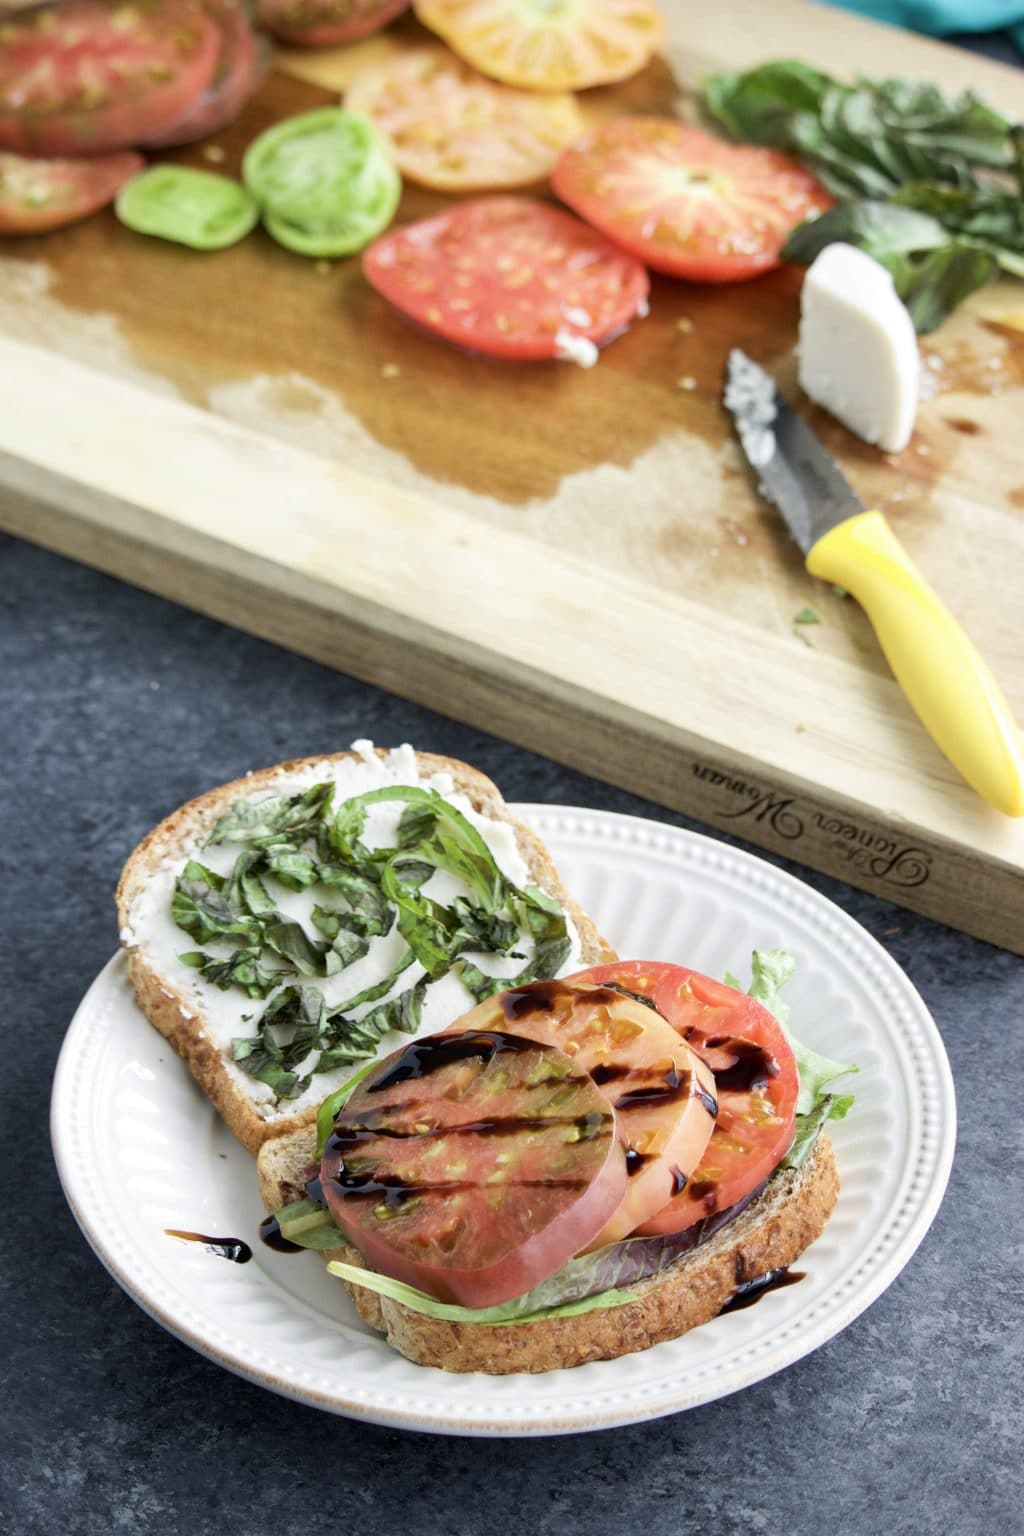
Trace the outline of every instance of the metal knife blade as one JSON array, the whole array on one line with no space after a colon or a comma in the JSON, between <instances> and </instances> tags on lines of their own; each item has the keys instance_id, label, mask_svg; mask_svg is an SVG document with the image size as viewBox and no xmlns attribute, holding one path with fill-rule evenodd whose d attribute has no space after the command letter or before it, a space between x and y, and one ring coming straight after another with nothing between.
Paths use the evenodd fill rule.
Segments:
<instances>
[{"instance_id":1,"label":"metal knife blade","mask_svg":"<svg viewBox=\"0 0 1024 1536\"><path fill-rule=\"evenodd\" d=\"M867 511L805 422L780 398L772 378L737 349L730 354L724 404L733 414L745 455L759 478L761 492L779 509L804 556L807 572L849 592L864 608L895 676L927 731L970 785L991 804L1009 816L1024 817L1024 741L997 681L958 623L913 564L880 510Z\"/></svg>"},{"instance_id":2,"label":"metal knife blade","mask_svg":"<svg viewBox=\"0 0 1024 1536\"><path fill-rule=\"evenodd\" d=\"M724 403L733 416L745 456L758 477L760 492L779 510L799 548L806 555L819 538L836 525L864 510L864 505L812 431L780 395L771 376L737 348L729 355Z\"/></svg>"}]
</instances>

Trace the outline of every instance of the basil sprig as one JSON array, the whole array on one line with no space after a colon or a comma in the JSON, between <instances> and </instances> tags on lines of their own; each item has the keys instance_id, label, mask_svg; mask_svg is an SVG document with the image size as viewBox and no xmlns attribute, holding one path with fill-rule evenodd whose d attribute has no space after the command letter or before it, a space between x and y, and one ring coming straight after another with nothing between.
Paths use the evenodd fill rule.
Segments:
<instances>
[{"instance_id":1,"label":"basil sprig","mask_svg":"<svg viewBox=\"0 0 1024 1536\"><path fill-rule=\"evenodd\" d=\"M532 886L522 890L505 877L479 831L437 791L416 786L387 786L333 806L333 784L326 782L297 795L237 802L215 827L206 846L228 843L242 847L227 877L191 859L176 881L172 904L173 921L201 945L230 945L230 953L191 950L179 957L222 990L236 988L267 1003L253 1034L233 1040L233 1058L247 1073L271 1087L278 1098L296 1097L306 1089L313 1074L373 1057L384 1033L418 1031L427 985L454 970L472 998L479 1001L505 987L556 975L572 949L564 912ZM340 974L368 953L371 940L397 928L405 946L389 972L377 982L329 1008L318 982ZM369 849L362 840L370 806L381 801L403 801L395 847ZM279 910L272 893L274 881L292 891L315 890L311 933ZM441 904L422 889L436 870L448 871L470 894ZM524 967L512 978L491 977L468 956L485 953L525 959ZM391 997L400 977L416 963L424 973L411 987ZM524 929L534 942L531 960L517 950Z\"/></svg>"},{"instance_id":2,"label":"basil sprig","mask_svg":"<svg viewBox=\"0 0 1024 1536\"><path fill-rule=\"evenodd\" d=\"M1024 277L1024 131L968 92L954 98L932 84L895 79L844 84L798 61L777 61L743 73L711 75L704 83L706 107L735 138L786 150L798 156L840 202L827 213L798 227L783 250L783 258L807 265L826 244L839 240L860 247L888 268L920 334L934 329L963 299L1001 271Z\"/></svg>"}]
</instances>

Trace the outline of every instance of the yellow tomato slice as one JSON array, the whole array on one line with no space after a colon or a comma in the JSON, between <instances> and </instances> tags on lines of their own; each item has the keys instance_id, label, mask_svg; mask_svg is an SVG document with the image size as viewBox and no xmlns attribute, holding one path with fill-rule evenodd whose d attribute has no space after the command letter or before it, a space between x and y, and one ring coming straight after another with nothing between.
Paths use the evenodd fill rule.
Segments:
<instances>
[{"instance_id":1,"label":"yellow tomato slice","mask_svg":"<svg viewBox=\"0 0 1024 1536\"><path fill-rule=\"evenodd\" d=\"M663 34L663 20L652 0L413 0L418 19L443 38L460 57L489 76L509 84L535 90L573 90L626 79L639 71L650 60Z\"/></svg>"},{"instance_id":2,"label":"yellow tomato slice","mask_svg":"<svg viewBox=\"0 0 1024 1536\"><path fill-rule=\"evenodd\" d=\"M441 191L463 191L524 186L548 176L562 150L581 134L583 123L574 97L566 92L538 95L494 83L438 45L408 50L361 74L347 93L345 105L369 118L391 146L393 158L405 177Z\"/></svg>"}]
</instances>

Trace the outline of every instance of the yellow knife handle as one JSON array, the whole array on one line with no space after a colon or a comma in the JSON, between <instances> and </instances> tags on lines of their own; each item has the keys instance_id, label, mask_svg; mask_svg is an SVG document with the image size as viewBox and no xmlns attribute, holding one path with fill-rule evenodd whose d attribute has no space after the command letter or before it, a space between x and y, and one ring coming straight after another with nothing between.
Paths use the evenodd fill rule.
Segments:
<instances>
[{"instance_id":1,"label":"yellow knife handle","mask_svg":"<svg viewBox=\"0 0 1024 1536\"><path fill-rule=\"evenodd\" d=\"M988 802L1009 816L1024 816L1024 753L1018 729L999 685L960 625L918 572L881 512L868 510L837 525L814 544L805 559L808 572L849 590L865 610L894 674L924 726L966 781Z\"/></svg>"}]
</instances>

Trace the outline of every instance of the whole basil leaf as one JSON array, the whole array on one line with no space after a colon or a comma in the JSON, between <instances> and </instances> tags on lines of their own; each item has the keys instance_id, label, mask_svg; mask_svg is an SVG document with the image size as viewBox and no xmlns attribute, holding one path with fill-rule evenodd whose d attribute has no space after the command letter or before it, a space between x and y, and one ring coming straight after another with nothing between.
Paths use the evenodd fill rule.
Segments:
<instances>
[{"instance_id":1,"label":"whole basil leaf","mask_svg":"<svg viewBox=\"0 0 1024 1536\"><path fill-rule=\"evenodd\" d=\"M947 243L948 236L940 221L925 213L875 200L861 200L838 205L815 219L799 225L790 236L781 254L784 260L808 266L826 246L838 241L857 246L881 261L891 253L909 253L937 249Z\"/></svg>"},{"instance_id":2,"label":"whole basil leaf","mask_svg":"<svg viewBox=\"0 0 1024 1536\"><path fill-rule=\"evenodd\" d=\"M782 148L790 147L790 123L794 114L804 112L817 115L830 82L828 76L799 61L787 60L765 64L744 73L718 74L706 78L703 84L706 105L736 139Z\"/></svg>"},{"instance_id":3,"label":"whole basil leaf","mask_svg":"<svg viewBox=\"0 0 1024 1536\"><path fill-rule=\"evenodd\" d=\"M999 261L992 252L966 242L952 242L941 249L933 252L916 264L911 275L904 281L901 295L919 334L927 333L937 328L943 321L965 298L992 279L999 269Z\"/></svg>"},{"instance_id":4,"label":"whole basil leaf","mask_svg":"<svg viewBox=\"0 0 1024 1536\"><path fill-rule=\"evenodd\" d=\"M1024 131L968 91L956 97L927 82L862 79L849 86L782 60L744 73L713 76L704 83L707 109L737 137L790 150L797 154L841 204L792 232L782 258L807 264L830 242L842 239L863 249L888 268L920 334L934 329L965 297L1002 270L1024 276Z\"/></svg>"}]
</instances>

